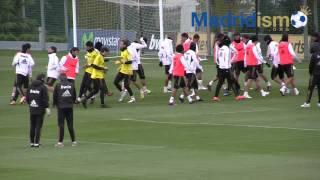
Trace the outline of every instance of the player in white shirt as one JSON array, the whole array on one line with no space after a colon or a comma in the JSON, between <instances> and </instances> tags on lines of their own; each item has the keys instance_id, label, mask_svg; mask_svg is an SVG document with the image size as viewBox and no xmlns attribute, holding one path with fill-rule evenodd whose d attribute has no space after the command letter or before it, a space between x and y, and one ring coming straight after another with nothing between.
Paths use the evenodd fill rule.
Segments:
<instances>
[{"instance_id":1,"label":"player in white shirt","mask_svg":"<svg viewBox=\"0 0 320 180\"><path fill-rule=\"evenodd\" d=\"M173 42L171 38L169 37L167 38L165 38L161 43L160 41L159 53L158 51L159 61L160 59L159 65L160 67L164 66L165 70L166 77L164 85L163 90L164 93L171 92L172 76L171 72L170 74L169 72L172 61L173 55L174 55L173 50Z\"/></svg>"},{"instance_id":2,"label":"player in white shirt","mask_svg":"<svg viewBox=\"0 0 320 180\"><path fill-rule=\"evenodd\" d=\"M218 79L219 79L214 96L212 100L215 101L220 101L219 96L219 94L220 90L226 79L231 89L233 90L236 97L236 100L240 100L244 99L244 97L239 95L240 93L240 89L239 85L236 84L237 82L233 76L233 74L231 68L231 51L230 47L231 41L229 37L228 36L224 36L224 37L220 44L219 43L219 48L217 60L218 70Z\"/></svg>"},{"instance_id":3,"label":"player in white shirt","mask_svg":"<svg viewBox=\"0 0 320 180\"><path fill-rule=\"evenodd\" d=\"M18 52L13 59L12 66L15 67L16 77L16 86L17 90L21 96L20 103L24 103L26 99L26 90L28 89L29 85L29 79L32 75L32 67L33 67L35 63L31 55L30 54L31 45L28 43L22 45L22 49L21 52ZM13 106L16 102L18 97L16 94L10 103Z\"/></svg>"},{"instance_id":4,"label":"player in white shirt","mask_svg":"<svg viewBox=\"0 0 320 180\"><path fill-rule=\"evenodd\" d=\"M142 92L147 94L152 92L151 91L147 89L146 85L144 69L141 62L141 53L142 49L147 47L146 40L147 42L147 39L142 37L140 39L140 43L137 41L132 42L128 48L130 49L128 50L137 51L132 53L134 54L133 57L132 63L133 71L133 75L131 76L131 80L137 87L141 89L141 93ZM137 80L137 76L139 76L141 85L140 85L136 82Z\"/></svg>"},{"instance_id":5,"label":"player in white shirt","mask_svg":"<svg viewBox=\"0 0 320 180\"><path fill-rule=\"evenodd\" d=\"M202 74L203 72L203 67L202 67L199 55L199 42L200 38L199 34L194 34L193 37L193 41L196 45L196 52L195 50L197 57L198 62L199 60L199 66L197 68L196 73L197 81L199 88L199 90L207 90L207 89L203 84Z\"/></svg>"},{"instance_id":6,"label":"player in white shirt","mask_svg":"<svg viewBox=\"0 0 320 180\"><path fill-rule=\"evenodd\" d=\"M57 52L57 48L54 46L52 46L48 48L48 59L49 57L47 68L47 78L46 83L48 86L48 90L53 91L53 86L56 80L57 80L60 73L59 59L56 54Z\"/></svg>"},{"instance_id":7,"label":"player in white shirt","mask_svg":"<svg viewBox=\"0 0 320 180\"><path fill-rule=\"evenodd\" d=\"M193 90L194 93L190 93L190 94L188 97L188 99L189 103L193 103L192 95L196 97L196 101L202 101L202 100L199 95L198 90L198 84L196 76L197 68L199 68L199 63L198 58L196 55L196 45L193 41L190 45L190 46L189 50L184 53L184 58L186 63L186 67L185 67L187 82L187 86L189 89L189 91ZM183 93L179 99L184 99Z\"/></svg>"},{"instance_id":8,"label":"player in white shirt","mask_svg":"<svg viewBox=\"0 0 320 180\"><path fill-rule=\"evenodd\" d=\"M273 40L271 36L270 35L266 35L264 38L264 40L268 46L267 51L267 57L272 64L271 77L271 79L277 83L277 84L282 85L284 84L284 75L280 68L279 67L279 63L280 63L278 55L278 47L279 43Z\"/></svg>"}]
</instances>

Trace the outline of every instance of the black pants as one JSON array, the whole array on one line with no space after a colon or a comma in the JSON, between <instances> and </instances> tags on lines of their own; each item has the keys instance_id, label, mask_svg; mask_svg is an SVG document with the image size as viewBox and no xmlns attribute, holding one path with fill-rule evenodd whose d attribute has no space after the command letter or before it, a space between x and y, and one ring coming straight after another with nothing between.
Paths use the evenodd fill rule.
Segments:
<instances>
[{"instance_id":1,"label":"black pants","mask_svg":"<svg viewBox=\"0 0 320 180\"><path fill-rule=\"evenodd\" d=\"M94 79L92 80L94 85L93 90L88 94L90 95L86 96L86 99L89 99L100 91L100 98L101 104L102 104L106 103L104 101L105 94L107 90L106 85L105 79Z\"/></svg>"},{"instance_id":2,"label":"black pants","mask_svg":"<svg viewBox=\"0 0 320 180\"><path fill-rule=\"evenodd\" d=\"M39 144L40 140L41 133L41 129L43 124L44 116L44 114L40 114L34 115L35 114L30 114L30 134L29 132L30 139L30 143L35 144Z\"/></svg>"},{"instance_id":3,"label":"black pants","mask_svg":"<svg viewBox=\"0 0 320 180\"><path fill-rule=\"evenodd\" d=\"M315 76L311 76L309 82L308 92L307 94L306 103L310 103L312 97L313 91L315 87L316 86L317 86L318 92L319 101L318 101L320 104L320 75L313 75Z\"/></svg>"},{"instance_id":4,"label":"black pants","mask_svg":"<svg viewBox=\"0 0 320 180\"><path fill-rule=\"evenodd\" d=\"M186 74L187 82L187 86L189 90L192 89L198 90L198 85L196 77L196 75L192 73L188 73Z\"/></svg>"},{"instance_id":5,"label":"black pants","mask_svg":"<svg viewBox=\"0 0 320 180\"><path fill-rule=\"evenodd\" d=\"M64 136L64 125L65 120L66 120L69 132L72 142L75 141L75 134L73 126L73 108L59 108L58 111L58 118L59 136L59 142L63 142Z\"/></svg>"},{"instance_id":6,"label":"black pants","mask_svg":"<svg viewBox=\"0 0 320 180\"><path fill-rule=\"evenodd\" d=\"M128 92L130 96L133 96L133 93L131 88L130 87L130 81L129 83L130 76L126 74L124 74L120 72L116 75L116 76L114 80L114 84L119 91L122 91L120 83L123 79L124 83L124 86L125 88Z\"/></svg>"},{"instance_id":7,"label":"black pants","mask_svg":"<svg viewBox=\"0 0 320 180\"><path fill-rule=\"evenodd\" d=\"M234 92L235 96L238 96L240 92L239 93L240 87L240 86L235 79L232 74L231 69L218 69L218 78L219 80L217 86L216 85L215 97L218 97L221 88L224 83L225 79L227 79L228 84L232 89Z\"/></svg>"},{"instance_id":8,"label":"black pants","mask_svg":"<svg viewBox=\"0 0 320 180\"><path fill-rule=\"evenodd\" d=\"M92 90L91 85L92 83L91 74L87 72L85 72L83 76L83 78L80 86L79 97L82 97L87 91L91 92Z\"/></svg>"}]
</instances>

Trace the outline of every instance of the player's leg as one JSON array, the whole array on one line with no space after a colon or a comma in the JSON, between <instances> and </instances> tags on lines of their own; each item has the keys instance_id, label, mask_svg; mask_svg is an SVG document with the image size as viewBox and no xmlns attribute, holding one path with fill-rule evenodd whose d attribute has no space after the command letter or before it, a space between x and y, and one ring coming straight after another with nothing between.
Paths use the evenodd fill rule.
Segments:
<instances>
[{"instance_id":1,"label":"player's leg","mask_svg":"<svg viewBox=\"0 0 320 180\"><path fill-rule=\"evenodd\" d=\"M141 63L140 65L139 63L138 68L138 73L137 71L141 84L142 84L142 88L144 92L144 93L148 94L151 93L151 90L147 89L146 80L144 69Z\"/></svg>"},{"instance_id":2,"label":"player's leg","mask_svg":"<svg viewBox=\"0 0 320 180\"><path fill-rule=\"evenodd\" d=\"M39 114L41 115L37 115L36 118L37 118L36 121L35 134L35 138L34 147L39 147L40 145L40 141L41 131L43 124L44 118L44 114Z\"/></svg>"},{"instance_id":3,"label":"player's leg","mask_svg":"<svg viewBox=\"0 0 320 180\"><path fill-rule=\"evenodd\" d=\"M19 95L20 93L22 97L21 98L20 103L23 103L25 99L25 92L23 88L25 79L23 75L17 74L17 80L16 78L17 82L17 90L19 91Z\"/></svg>"},{"instance_id":4,"label":"player's leg","mask_svg":"<svg viewBox=\"0 0 320 180\"><path fill-rule=\"evenodd\" d=\"M194 88L194 92L196 99L196 101L201 102L199 101L204 101L200 98L199 91L199 84L197 80L197 78L195 74L192 74L191 87L193 90Z\"/></svg>"},{"instance_id":5,"label":"player's leg","mask_svg":"<svg viewBox=\"0 0 320 180\"><path fill-rule=\"evenodd\" d=\"M264 72L263 68L264 68L263 64L261 64L257 67L257 71L260 78L262 78L267 85L267 90L270 91L271 89L271 84L268 79L264 74Z\"/></svg>"},{"instance_id":6,"label":"player's leg","mask_svg":"<svg viewBox=\"0 0 320 180\"><path fill-rule=\"evenodd\" d=\"M100 94L100 98L101 106L102 108L106 108L107 106L105 104L105 96L106 88L106 84L104 79L99 79Z\"/></svg>"},{"instance_id":7,"label":"player's leg","mask_svg":"<svg viewBox=\"0 0 320 180\"><path fill-rule=\"evenodd\" d=\"M11 105L15 105L17 100L19 96L19 92L17 88L17 81L15 78L14 82L11 95L10 104Z\"/></svg>"},{"instance_id":8,"label":"player's leg","mask_svg":"<svg viewBox=\"0 0 320 180\"><path fill-rule=\"evenodd\" d=\"M174 105L175 103L175 99L177 91L179 88L180 82L180 78L178 76L174 76L173 78L174 84L171 96L169 100L169 105Z\"/></svg>"},{"instance_id":9,"label":"player's leg","mask_svg":"<svg viewBox=\"0 0 320 180\"><path fill-rule=\"evenodd\" d=\"M35 115L30 114L30 128L29 132L30 146L33 147L34 147L35 139L35 134L36 120Z\"/></svg>"},{"instance_id":10,"label":"player's leg","mask_svg":"<svg viewBox=\"0 0 320 180\"><path fill-rule=\"evenodd\" d=\"M75 133L73 123L73 110L72 108L68 108L66 109L65 110L66 116L66 120L67 124L70 137L73 144L72 144L73 146L75 142L76 143Z\"/></svg>"},{"instance_id":11,"label":"player's leg","mask_svg":"<svg viewBox=\"0 0 320 180\"><path fill-rule=\"evenodd\" d=\"M136 101L134 96L133 93L132 89L130 87L130 76L125 74L124 77L124 86L127 91L128 91L130 98L131 99L127 102L130 103L134 103Z\"/></svg>"},{"instance_id":12,"label":"player's leg","mask_svg":"<svg viewBox=\"0 0 320 180\"><path fill-rule=\"evenodd\" d=\"M137 78L138 70L133 70L133 73L130 77L130 81L136 86L140 93L140 98L143 99L144 99L144 92L142 86L143 85L141 85L137 82Z\"/></svg>"},{"instance_id":13,"label":"player's leg","mask_svg":"<svg viewBox=\"0 0 320 180\"><path fill-rule=\"evenodd\" d=\"M58 118L57 116L58 120L58 143L54 146L59 147L63 147L64 145L63 146L64 134L64 121L66 117L65 114L65 109L58 108L57 110L58 114Z\"/></svg>"},{"instance_id":14,"label":"player's leg","mask_svg":"<svg viewBox=\"0 0 320 180\"><path fill-rule=\"evenodd\" d=\"M308 107L312 106L310 104L313 92L314 89L316 85L315 83L316 81L312 75L309 80L308 89L307 95L305 103L300 106L303 107Z\"/></svg>"},{"instance_id":15,"label":"player's leg","mask_svg":"<svg viewBox=\"0 0 320 180\"><path fill-rule=\"evenodd\" d=\"M219 74L217 86L216 87L214 96L212 100L215 101L219 101L219 95L221 88L224 83L225 79L225 74L224 70L220 69L217 71L219 71L218 76Z\"/></svg>"}]
</instances>

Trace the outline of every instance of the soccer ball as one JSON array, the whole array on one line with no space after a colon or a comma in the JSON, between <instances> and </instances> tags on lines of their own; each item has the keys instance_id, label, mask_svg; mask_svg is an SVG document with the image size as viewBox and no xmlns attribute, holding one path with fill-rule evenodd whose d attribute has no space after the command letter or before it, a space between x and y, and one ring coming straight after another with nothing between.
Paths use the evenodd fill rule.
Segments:
<instances>
[{"instance_id":1,"label":"soccer ball","mask_svg":"<svg viewBox=\"0 0 320 180\"><path fill-rule=\"evenodd\" d=\"M302 12L300 11L298 11L294 13L291 16L291 23L293 27L298 28L304 27L307 23L308 19L307 15L306 15Z\"/></svg>"}]
</instances>

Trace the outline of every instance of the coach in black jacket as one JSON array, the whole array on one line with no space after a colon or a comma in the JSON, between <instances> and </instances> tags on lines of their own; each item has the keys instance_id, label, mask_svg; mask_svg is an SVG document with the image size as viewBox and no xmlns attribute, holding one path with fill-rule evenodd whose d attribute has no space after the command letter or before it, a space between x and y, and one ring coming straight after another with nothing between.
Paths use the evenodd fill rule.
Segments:
<instances>
[{"instance_id":1,"label":"coach in black jacket","mask_svg":"<svg viewBox=\"0 0 320 180\"><path fill-rule=\"evenodd\" d=\"M27 103L29 104L30 116L30 143L31 147L35 147L38 148L40 145L39 140L40 142L41 129L43 124L44 116L46 112L50 115L49 102L48 92L46 87L44 84L45 74L41 74L37 76L36 80L33 81L29 89L28 88L26 99L27 97Z\"/></svg>"},{"instance_id":2,"label":"coach in black jacket","mask_svg":"<svg viewBox=\"0 0 320 180\"><path fill-rule=\"evenodd\" d=\"M64 120L66 119L67 124L69 132L72 142L72 146L76 146L77 144L75 138L75 134L73 124L73 105L76 99L76 93L75 89L74 84L68 81L66 75L61 73L60 78L60 82L56 84L53 94L53 106L57 106L58 118L59 138L56 147L63 147L64 131Z\"/></svg>"},{"instance_id":3,"label":"coach in black jacket","mask_svg":"<svg viewBox=\"0 0 320 180\"><path fill-rule=\"evenodd\" d=\"M311 106L310 103L315 86L317 86L319 99L318 103L318 107L320 107L320 43L314 43L312 47L312 54L309 66L309 70L310 78L309 83L308 92L307 96L306 101L301 107L309 107Z\"/></svg>"}]
</instances>

